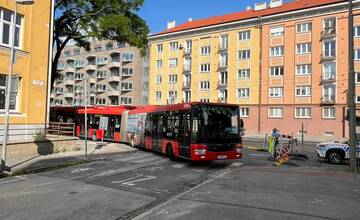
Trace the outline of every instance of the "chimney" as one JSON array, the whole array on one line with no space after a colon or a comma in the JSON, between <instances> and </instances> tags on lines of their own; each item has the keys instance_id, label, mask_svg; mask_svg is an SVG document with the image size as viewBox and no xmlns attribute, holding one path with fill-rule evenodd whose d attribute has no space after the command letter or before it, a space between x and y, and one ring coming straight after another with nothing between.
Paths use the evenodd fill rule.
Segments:
<instances>
[{"instance_id":1,"label":"chimney","mask_svg":"<svg viewBox=\"0 0 360 220\"><path fill-rule=\"evenodd\" d=\"M189 22L193 21L192 17L189 17L188 19L188 23Z\"/></svg>"},{"instance_id":2,"label":"chimney","mask_svg":"<svg viewBox=\"0 0 360 220\"><path fill-rule=\"evenodd\" d=\"M252 9L251 6L247 6L246 9L246 11L250 11Z\"/></svg>"},{"instance_id":3,"label":"chimney","mask_svg":"<svg viewBox=\"0 0 360 220\"><path fill-rule=\"evenodd\" d=\"M282 0L271 0L269 6L271 8L279 7L282 6Z\"/></svg>"},{"instance_id":4,"label":"chimney","mask_svg":"<svg viewBox=\"0 0 360 220\"><path fill-rule=\"evenodd\" d=\"M267 3L265 2L261 2L263 3L256 3L254 9L256 11L258 11L263 10L267 8Z\"/></svg>"},{"instance_id":5,"label":"chimney","mask_svg":"<svg viewBox=\"0 0 360 220\"><path fill-rule=\"evenodd\" d=\"M168 21L167 24L167 29L170 29L175 27L176 23L174 20L172 21Z\"/></svg>"}]
</instances>

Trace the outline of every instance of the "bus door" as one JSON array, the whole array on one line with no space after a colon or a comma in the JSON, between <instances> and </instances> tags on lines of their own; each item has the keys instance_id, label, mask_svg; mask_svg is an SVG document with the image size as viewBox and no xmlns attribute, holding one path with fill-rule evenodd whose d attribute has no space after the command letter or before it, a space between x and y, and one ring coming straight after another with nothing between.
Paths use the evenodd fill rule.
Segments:
<instances>
[{"instance_id":1,"label":"bus door","mask_svg":"<svg viewBox=\"0 0 360 220\"><path fill-rule=\"evenodd\" d=\"M152 120L153 118L153 123L152 142L152 147L153 151L161 152L162 148L163 130L163 115L153 115Z\"/></svg>"},{"instance_id":2,"label":"bus door","mask_svg":"<svg viewBox=\"0 0 360 220\"><path fill-rule=\"evenodd\" d=\"M188 158L190 157L190 153L191 133L191 121L190 112L180 112L179 115L180 122L179 131L179 143L180 147L179 152L180 156Z\"/></svg>"},{"instance_id":3,"label":"bus door","mask_svg":"<svg viewBox=\"0 0 360 220\"><path fill-rule=\"evenodd\" d=\"M116 116L109 116L108 118L108 122L107 131L105 131L105 138L112 140L114 140L115 128L116 120Z\"/></svg>"}]
</instances>

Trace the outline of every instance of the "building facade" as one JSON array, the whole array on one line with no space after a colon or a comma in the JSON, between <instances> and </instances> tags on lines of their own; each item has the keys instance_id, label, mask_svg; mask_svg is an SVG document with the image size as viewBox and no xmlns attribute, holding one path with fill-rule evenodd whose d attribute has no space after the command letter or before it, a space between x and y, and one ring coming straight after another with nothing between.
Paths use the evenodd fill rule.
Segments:
<instances>
[{"instance_id":1,"label":"building facade","mask_svg":"<svg viewBox=\"0 0 360 220\"><path fill-rule=\"evenodd\" d=\"M0 3L0 139L2 139L4 118L5 102L5 90L10 61L11 41L15 40L16 57L13 72L12 87L10 105L10 117L9 140L27 138L37 131L43 129L46 121L47 88L48 78L48 72L50 19L52 8L51 1L35 1L33 5L18 5L18 18L16 24L16 35L14 39L11 35L12 25L14 17L15 1L3 0Z\"/></svg>"},{"instance_id":2,"label":"building facade","mask_svg":"<svg viewBox=\"0 0 360 220\"><path fill-rule=\"evenodd\" d=\"M89 93L88 98L88 105L142 105L147 104L147 79L146 64L147 60L141 56L139 49L131 47L124 43L97 41L91 42L91 51L84 51L86 49L75 46L67 46L64 48L57 68L60 75L56 80L51 95L51 106L84 106L85 102L85 95L84 90L86 80L88 84L87 88Z\"/></svg>"},{"instance_id":3,"label":"building facade","mask_svg":"<svg viewBox=\"0 0 360 220\"><path fill-rule=\"evenodd\" d=\"M149 104L161 104L192 101L226 102L240 105L240 113L244 120L247 133L268 133L276 126L282 133L298 135L302 133L313 136L324 136L348 137L347 119L348 58L348 1L340 0L300 0L282 4L282 0L272 0L269 4L263 3L256 4L254 9L249 8L242 12L187 22L178 26L171 26L166 30L150 37L151 46L150 61ZM355 70L360 72L360 17L355 16L354 28L355 32ZM354 1L354 15L359 13L359 1ZM357 83L357 102L360 102L360 87ZM360 83L360 74L356 74L356 82Z\"/></svg>"}]
</instances>

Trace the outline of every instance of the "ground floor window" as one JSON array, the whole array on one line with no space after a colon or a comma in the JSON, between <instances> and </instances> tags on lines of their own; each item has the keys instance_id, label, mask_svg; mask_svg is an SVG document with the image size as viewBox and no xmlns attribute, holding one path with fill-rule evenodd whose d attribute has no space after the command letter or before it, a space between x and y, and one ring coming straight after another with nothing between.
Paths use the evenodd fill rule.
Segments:
<instances>
[{"instance_id":1,"label":"ground floor window","mask_svg":"<svg viewBox=\"0 0 360 220\"><path fill-rule=\"evenodd\" d=\"M311 118L311 108L309 107L296 107L295 110L295 118Z\"/></svg>"},{"instance_id":2,"label":"ground floor window","mask_svg":"<svg viewBox=\"0 0 360 220\"><path fill-rule=\"evenodd\" d=\"M323 108L323 118L330 119L332 119L336 117L336 109L333 107L327 107Z\"/></svg>"},{"instance_id":3,"label":"ground floor window","mask_svg":"<svg viewBox=\"0 0 360 220\"><path fill-rule=\"evenodd\" d=\"M11 88L10 101L10 110L15 110L17 109L18 97L19 82L20 78L18 76L14 76L13 75L11 84L12 84ZM5 97L6 91L6 87L7 75L1 74L0 75L0 110L5 110L5 103L6 95Z\"/></svg>"},{"instance_id":4,"label":"ground floor window","mask_svg":"<svg viewBox=\"0 0 360 220\"><path fill-rule=\"evenodd\" d=\"M240 108L240 117L249 117L249 108Z\"/></svg>"},{"instance_id":5,"label":"ground floor window","mask_svg":"<svg viewBox=\"0 0 360 220\"><path fill-rule=\"evenodd\" d=\"M283 108L279 107L269 107L268 112L268 117L271 118L282 118L283 116Z\"/></svg>"}]
</instances>

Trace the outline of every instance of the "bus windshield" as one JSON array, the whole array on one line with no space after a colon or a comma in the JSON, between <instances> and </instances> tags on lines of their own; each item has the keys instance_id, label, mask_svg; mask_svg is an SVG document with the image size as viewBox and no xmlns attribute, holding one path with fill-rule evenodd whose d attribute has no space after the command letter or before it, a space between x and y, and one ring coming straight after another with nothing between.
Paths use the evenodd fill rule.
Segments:
<instances>
[{"instance_id":1,"label":"bus windshield","mask_svg":"<svg viewBox=\"0 0 360 220\"><path fill-rule=\"evenodd\" d=\"M238 107L234 106L218 106L204 105L200 105L195 107L193 113L192 134L192 138L195 142L200 143L236 143L240 141L240 136L238 123L239 119L239 114Z\"/></svg>"}]
</instances>

